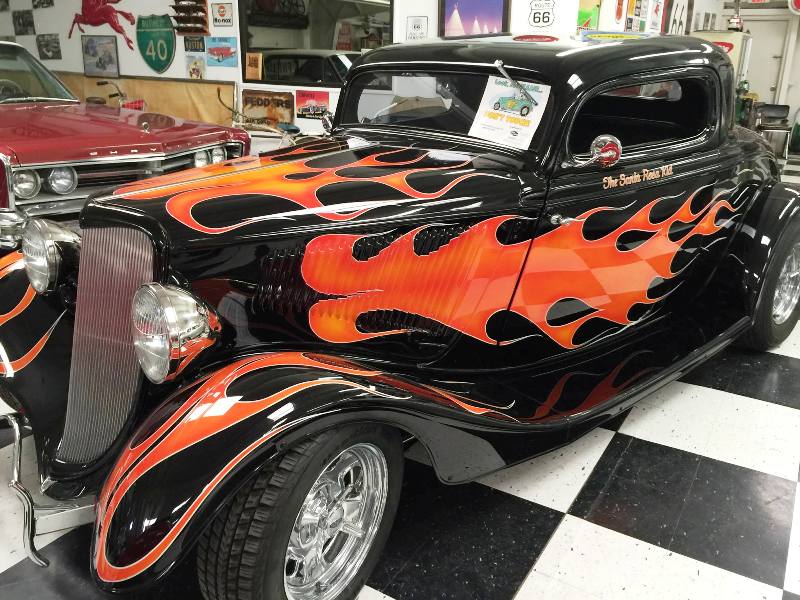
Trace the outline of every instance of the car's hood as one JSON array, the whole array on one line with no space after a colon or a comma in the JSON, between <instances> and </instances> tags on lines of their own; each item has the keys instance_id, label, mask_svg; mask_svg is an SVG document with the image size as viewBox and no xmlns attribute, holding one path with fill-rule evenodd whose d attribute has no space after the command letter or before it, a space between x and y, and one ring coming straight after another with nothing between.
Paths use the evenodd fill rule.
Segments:
<instances>
[{"instance_id":1,"label":"car's hood","mask_svg":"<svg viewBox=\"0 0 800 600\"><path fill-rule=\"evenodd\" d=\"M187 121L164 115L96 105L53 103L0 105L0 151L8 154L20 165L92 160L101 157L122 157L156 153L171 153L202 145L220 142L230 138L229 128Z\"/></svg>"},{"instance_id":2,"label":"car's hood","mask_svg":"<svg viewBox=\"0 0 800 600\"><path fill-rule=\"evenodd\" d=\"M83 225L118 214L138 216L169 236L169 243L179 246L192 241L227 244L237 238L314 231L378 221L421 220L438 215L484 212L516 205L520 192L519 178L510 166L466 151L404 147L364 141L357 138L332 138L257 157L248 157L201 169L195 169L132 184L116 190L114 194L95 198L83 213Z\"/></svg>"}]
</instances>

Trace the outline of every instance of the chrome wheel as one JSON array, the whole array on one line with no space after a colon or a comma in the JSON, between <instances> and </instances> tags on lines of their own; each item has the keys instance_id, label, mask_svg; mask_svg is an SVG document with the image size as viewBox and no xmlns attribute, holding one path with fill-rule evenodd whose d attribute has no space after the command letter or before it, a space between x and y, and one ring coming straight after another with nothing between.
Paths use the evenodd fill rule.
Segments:
<instances>
[{"instance_id":1,"label":"chrome wheel","mask_svg":"<svg viewBox=\"0 0 800 600\"><path fill-rule=\"evenodd\" d=\"M311 488L299 512L291 532L285 558L284 587L288 600L330 600L337 597L350 583L364 562L381 524L388 492L388 467L383 452L373 444L361 443L344 450L326 467Z\"/></svg>"},{"instance_id":2,"label":"chrome wheel","mask_svg":"<svg viewBox=\"0 0 800 600\"><path fill-rule=\"evenodd\" d=\"M779 276L773 301L772 317L775 323L780 325L786 322L794 312L800 298L800 243L796 243L791 249L784 263Z\"/></svg>"}]
</instances>

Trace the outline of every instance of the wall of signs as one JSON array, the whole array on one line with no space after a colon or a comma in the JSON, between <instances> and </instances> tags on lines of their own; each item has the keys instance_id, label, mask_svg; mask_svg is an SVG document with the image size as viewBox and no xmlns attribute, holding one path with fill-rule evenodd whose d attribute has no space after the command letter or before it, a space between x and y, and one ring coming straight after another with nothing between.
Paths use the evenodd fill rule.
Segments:
<instances>
[{"instance_id":1,"label":"wall of signs","mask_svg":"<svg viewBox=\"0 0 800 600\"><path fill-rule=\"evenodd\" d=\"M663 32L684 34L702 28L725 29L722 13L724 0L510 0L510 33L517 35L545 35L560 38L573 37L578 29L644 33ZM410 39L418 40L421 21L427 23L427 38L436 37L440 29L440 0L403 0L394 4L394 41L400 43Z\"/></svg>"},{"instance_id":2,"label":"wall of signs","mask_svg":"<svg viewBox=\"0 0 800 600\"><path fill-rule=\"evenodd\" d=\"M238 2L216 2L208 0L208 36L185 36L175 34L170 3L163 0L121 0L112 6L116 11L100 26L87 25L94 20L92 14L84 14L81 0L0 0L0 39L12 39L25 47L55 72L85 73L83 35L116 37L119 76L164 77L179 79L203 79L234 82L240 79L238 40ZM213 42L221 39L234 40L221 49L222 44ZM209 48L215 52L213 56L208 55ZM91 68L97 70L95 60Z\"/></svg>"}]
</instances>

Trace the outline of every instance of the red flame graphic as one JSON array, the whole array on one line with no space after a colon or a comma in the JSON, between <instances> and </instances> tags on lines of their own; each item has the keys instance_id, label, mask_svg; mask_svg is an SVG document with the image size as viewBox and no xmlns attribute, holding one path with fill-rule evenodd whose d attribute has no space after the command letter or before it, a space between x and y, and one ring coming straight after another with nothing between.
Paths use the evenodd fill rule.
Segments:
<instances>
[{"instance_id":1,"label":"red flame graphic","mask_svg":"<svg viewBox=\"0 0 800 600\"><path fill-rule=\"evenodd\" d=\"M649 298L647 292L652 283L659 278L668 280L678 275L671 268L673 260L687 239L694 235L709 236L720 230L723 226L716 223L718 212L724 208L735 213L733 206L726 201L715 198L697 212L692 212L691 204L699 190L690 196L672 216L656 225L650 221L652 208L662 199L654 200L643 207L618 229L597 240L586 240L583 234L583 222L593 214L614 209L603 207L585 212L575 220L537 238L524 269L511 309L532 322L560 345L569 349L579 347L573 340L578 328L592 318L600 317L621 325L632 324L627 314L635 304L654 304L660 298ZM580 300L595 311L565 325L551 326L547 321L548 311L557 301L570 298ZM616 247L621 234L631 231L641 231L655 234L633 250L621 251ZM679 239L673 241L667 236L671 226L678 222L691 223L706 210L706 214Z\"/></svg>"},{"instance_id":2,"label":"red flame graphic","mask_svg":"<svg viewBox=\"0 0 800 600\"><path fill-rule=\"evenodd\" d=\"M647 374L657 370L653 368L643 369L615 385L616 380L622 370L636 357L642 353L635 353L625 359L595 385L590 392L578 406L570 410L571 415L581 413L601 404L624 390ZM580 375L590 375L589 373L577 372L571 372L562 376L550 392L546 400L535 412L533 416L529 421L540 421L552 414L553 410L564 397L564 390L568 382L574 377ZM552 415L553 419L563 419L563 413Z\"/></svg>"},{"instance_id":3,"label":"red flame graphic","mask_svg":"<svg viewBox=\"0 0 800 600\"><path fill-rule=\"evenodd\" d=\"M20 358L7 364L0 362L0 375L11 375L25 369L36 359L43 349L55 328L55 323L34 346ZM35 299L36 295L32 287L28 286L22 299L8 312L0 315L0 327L24 312ZM21 252L13 252L0 259L0 280L24 268L23 258Z\"/></svg>"},{"instance_id":4,"label":"red flame graphic","mask_svg":"<svg viewBox=\"0 0 800 600\"><path fill-rule=\"evenodd\" d=\"M318 192L325 187L341 183L366 181L387 186L399 192L409 199L428 200L439 199L464 180L481 175L477 173L469 173L458 176L438 190L428 193L418 191L407 181L410 175L426 172L444 172L466 167L470 160L444 166L428 167L412 167L428 157L429 153L422 153L417 157L406 161L392 162L386 159L406 148L375 153L347 164L334 167L310 167L307 162L290 161L277 163L276 158L248 159L233 165L223 164L205 172L211 176L203 179L177 178L174 183L149 182L151 185L136 184L118 189L117 193L131 200L154 199L172 195L166 204L166 210L174 218L193 230L210 235L226 233L256 222L276 218L275 215L257 216L229 226L211 227L199 223L192 214L194 207L205 202L238 195L265 195L284 199L331 221L345 221L355 218L376 207L358 208L357 202L345 209L327 207L319 201ZM369 178L352 177L342 174L345 170L371 167L392 171ZM393 170L404 166L409 168Z\"/></svg>"},{"instance_id":5,"label":"red flame graphic","mask_svg":"<svg viewBox=\"0 0 800 600\"><path fill-rule=\"evenodd\" d=\"M660 300L647 297L648 289L657 278L672 279L676 274L670 267L682 244L693 235L709 236L723 228L715 222L720 209L736 210L725 200L714 199L698 213L690 208L697 191L669 218L655 225L649 215L661 198L644 206L622 226L598 240L586 240L583 234L583 221L593 214L614 209L602 206L582 214L576 220L537 238L523 268L529 241L506 246L497 241L497 228L512 216L495 217L482 222L427 256L416 255L412 240L424 227L408 233L365 262L353 258L353 246L362 236L332 234L321 236L309 242L301 270L306 283L319 293L342 297L317 301L309 311L310 327L319 338L332 342L347 343L404 332L400 329L367 334L357 329L357 317L370 311L395 310L427 317L489 344L498 343L487 336L486 325L492 314L508 308L516 277L522 271L520 286L509 308L529 320L565 349L579 346L572 341L578 328L591 318L600 317L622 325L629 325L628 313L635 304L652 304ZM595 311L566 325L552 326L546 321L549 309L560 300L573 298L583 301ZM655 234L633 250L619 250L616 244L621 234L637 230ZM706 210L706 214L678 240L669 240L669 227L678 222L691 223Z\"/></svg>"},{"instance_id":6,"label":"red flame graphic","mask_svg":"<svg viewBox=\"0 0 800 600\"><path fill-rule=\"evenodd\" d=\"M309 286L321 293L345 297L319 301L309 311L309 322L314 333L324 340L342 343L359 341L400 332L396 331L365 333L358 330L356 321L360 314L380 310L397 310L424 316L449 326L487 343L493 343L486 333L486 323L494 313L507 307L528 248L528 242L505 246L497 242L497 230L511 216L500 216L482 222L429 255L419 256L414 252L414 237L426 227L418 228L404 235L369 260L359 261L353 257L353 245L364 236L334 234L319 236L308 244L302 267L303 278Z\"/></svg>"},{"instance_id":7,"label":"red flame graphic","mask_svg":"<svg viewBox=\"0 0 800 600\"><path fill-rule=\"evenodd\" d=\"M24 264L21 252L13 252L0 259L0 281L13 272L24 269ZM1 326L24 312L29 307L36 295L32 287L28 286L25 294L18 304L8 312L4 314L0 313L0 326Z\"/></svg>"}]
</instances>

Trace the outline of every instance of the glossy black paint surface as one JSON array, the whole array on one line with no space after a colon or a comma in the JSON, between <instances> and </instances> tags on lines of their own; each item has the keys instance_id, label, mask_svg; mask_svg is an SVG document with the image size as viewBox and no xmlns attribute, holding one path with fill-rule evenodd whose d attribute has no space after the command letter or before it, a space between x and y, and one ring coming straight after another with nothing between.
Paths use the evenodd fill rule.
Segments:
<instances>
[{"instance_id":1,"label":"glossy black paint surface","mask_svg":"<svg viewBox=\"0 0 800 600\"><path fill-rule=\"evenodd\" d=\"M48 459L62 427L71 348L73 284L67 283L56 296L37 298L23 314L0 326L0 338L14 359L38 339L32 325L59 321L52 338L31 365L3 383L17 396L33 426L46 475L92 489L117 459L101 493L93 567L100 584L111 590L138 588L162 577L195 541L217 509L255 469L304 436L345 422L364 421L398 426L422 441L442 481L459 484L564 444L623 411L643 395L679 377L726 346L749 325L776 242L797 211L798 192L777 182L774 158L756 134L731 126L731 68L723 54L699 40L659 38L588 48L521 44L455 43L375 51L350 72L435 61L442 68L494 71L487 64L501 57L514 72L553 85L552 103L543 126L543 146L523 154L475 140L401 129L341 128L331 139L127 187L93 199L81 216L82 227L137 227L151 236L158 256L160 280L189 288L217 311L223 322L222 342L202 354L172 385L147 386L135 416L139 431L121 436L115 449L87 474L85 465L55 465ZM716 102L698 139L658 155L632 152L612 169L578 168L566 145L575 110L607 83L650 82L666 76L702 77ZM669 166L670 176L615 190L604 190L604 178ZM24 293L24 274L17 271L3 281L3 298ZM641 264L653 260L659 280ZM577 72L583 85L566 84ZM231 406L208 408L229 397Z\"/></svg>"}]
</instances>

